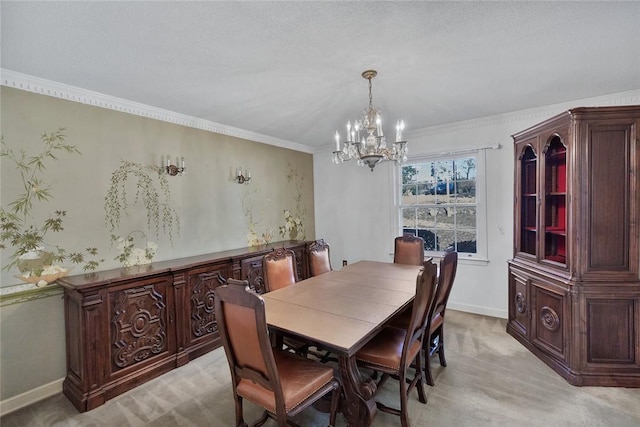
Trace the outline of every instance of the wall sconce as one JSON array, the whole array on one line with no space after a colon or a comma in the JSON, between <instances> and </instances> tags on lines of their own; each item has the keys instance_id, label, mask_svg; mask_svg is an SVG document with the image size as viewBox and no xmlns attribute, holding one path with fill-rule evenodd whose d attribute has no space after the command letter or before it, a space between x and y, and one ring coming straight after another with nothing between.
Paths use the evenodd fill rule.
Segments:
<instances>
[{"instance_id":1,"label":"wall sconce","mask_svg":"<svg viewBox=\"0 0 640 427\"><path fill-rule=\"evenodd\" d=\"M241 168L238 168L237 171L236 176L236 180L238 184L248 183L251 179L251 172L250 170L246 170L246 176L243 172Z\"/></svg>"},{"instance_id":2,"label":"wall sconce","mask_svg":"<svg viewBox=\"0 0 640 427\"><path fill-rule=\"evenodd\" d=\"M161 158L162 164L160 168L160 172L171 176L182 175L186 175L186 170L185 161L184 157L176 158L176 164L171 164L170 156L166 156L166 161L165 163L164 156Z\"/></svg>"}]
</instances>

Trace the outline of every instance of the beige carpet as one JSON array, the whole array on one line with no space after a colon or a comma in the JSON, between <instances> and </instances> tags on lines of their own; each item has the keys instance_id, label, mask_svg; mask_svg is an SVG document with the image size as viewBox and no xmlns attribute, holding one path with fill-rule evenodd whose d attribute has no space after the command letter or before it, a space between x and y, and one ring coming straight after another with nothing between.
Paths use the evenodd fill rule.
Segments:
<instances>
[{"instance_id":1,"label":"beige carpet","mask_svg":"<svg viewBox=\"0 0 640 427\"><path fill-rule=\"evenodd\" d=\"M448 368L441 368L435 360L433 364L436 386L426 386L428 405L419 404L415 391L410 398L411 426L591 426L640 427L640 389L593 387L575 387L568 384L506 333L504 320L448 310L445 332ZM87 413L79 414L62 393L0 418L1 427L51 426L234 426L234 409L230 385L230 374L223 349L218 349L184 366L136 388ZM295 419L302 426L327 426L328 415L309 409ZM378 398L388 404L397 405L397 382L389 380ZM401 425L398 417L379 412L373 425L378 427ZM252 422L262 412L250 403L245 403L245 419ZM344 418L338 416L338 426L345 426ZM271 420L267 425L276 426Z\"/></svg>"}]
</instances>

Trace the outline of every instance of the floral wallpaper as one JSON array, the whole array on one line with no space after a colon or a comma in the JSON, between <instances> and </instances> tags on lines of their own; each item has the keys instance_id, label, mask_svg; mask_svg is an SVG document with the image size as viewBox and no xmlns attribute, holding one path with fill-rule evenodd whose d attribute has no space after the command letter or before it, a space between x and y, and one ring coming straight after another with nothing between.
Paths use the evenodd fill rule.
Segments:
<instances>
[{"instance_id":1,"label":"floral wallpaper","mask_svg":"<svg viewBox=\"0 0 640 427\"><path fill-rule=\"evenodd\" d=\"M259 183L253 183L246 187L242 202L242 207L247 223L247 242L249 246L255 246L272 243L275 229L282 238L293 240L303 240L307 237L304 222L307 212L304 195L305 181L305 175L292 166L291 163L287 163L287 181L290 187L285 193L291 195L287 205L282 209L283 215L283 224L270 224L264 223L265 213L270 207L270 198L261 200L256 196L262 194Z\"/></svg>"}]
</instances>

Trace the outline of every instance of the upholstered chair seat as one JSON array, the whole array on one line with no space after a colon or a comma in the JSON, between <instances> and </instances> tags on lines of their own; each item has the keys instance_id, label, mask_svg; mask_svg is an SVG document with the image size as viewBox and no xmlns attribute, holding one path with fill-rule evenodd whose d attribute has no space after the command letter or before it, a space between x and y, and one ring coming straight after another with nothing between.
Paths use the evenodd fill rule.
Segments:
<instances>
[{"instance_id":1,"label":"upholstered chair seat","mask_svg":"<svg viewBox=\"0 0 640 427\"><path fill-rule=\"evenodd\" d=\"M387 327L380 332L375 338L358 353L357 357L359 361L366 362L371 368L376 369L375 367L399 371L402 357L403 344L407 334L407 329L400 329L391 327ZM407 358L411 360L415 359L422 348L420 341L415 341L412 345L408 352Z\"/></svg>"},{"instance_id":2,"label":"upholstered chair seat","mask_svg":"<svg viewBox=\"0 0 640 427\"><path fill-rule=\"evenodd\" d=\"M334 380L334 370L326 365L321 365L309 359L303 358L289 352L279 351L274 351L274 358L280 378L286 412L292 411L309 396ZM239 395L273 413L276 413L276 399L274 393L248 379L241 379L236 390Z\"/></svg>"}]
</instances>

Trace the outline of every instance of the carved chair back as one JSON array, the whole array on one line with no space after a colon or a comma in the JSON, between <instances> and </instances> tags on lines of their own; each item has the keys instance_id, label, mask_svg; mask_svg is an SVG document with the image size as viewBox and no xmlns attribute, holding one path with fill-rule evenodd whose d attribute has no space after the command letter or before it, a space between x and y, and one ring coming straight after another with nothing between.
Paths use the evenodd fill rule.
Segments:
<instances>
[{"instance_id":1,"label":"carved chair back","mask_svg":"<svg viewBox=\"0 0 640 427\"><path fill-rule=\"evenodd\" d=\"M283 248L277 248L265 255L262 260L265 291L268 292L282 288L297 282L298 278L296 264L296 258L295 253L291 250Z\"/></svg>"},{"instance_id":2,"label":"carved chair back","mask_svg":"<svg viewBox=\"0 0 640 427\"><path fill-rule=\"evenodd\" d=\"M310 274L312 276L316 276L332 270L330 259L330 249L328 244L322 239L320 239L313 242L308 246L308 250Z\"/></svg>"}]
</instances>

